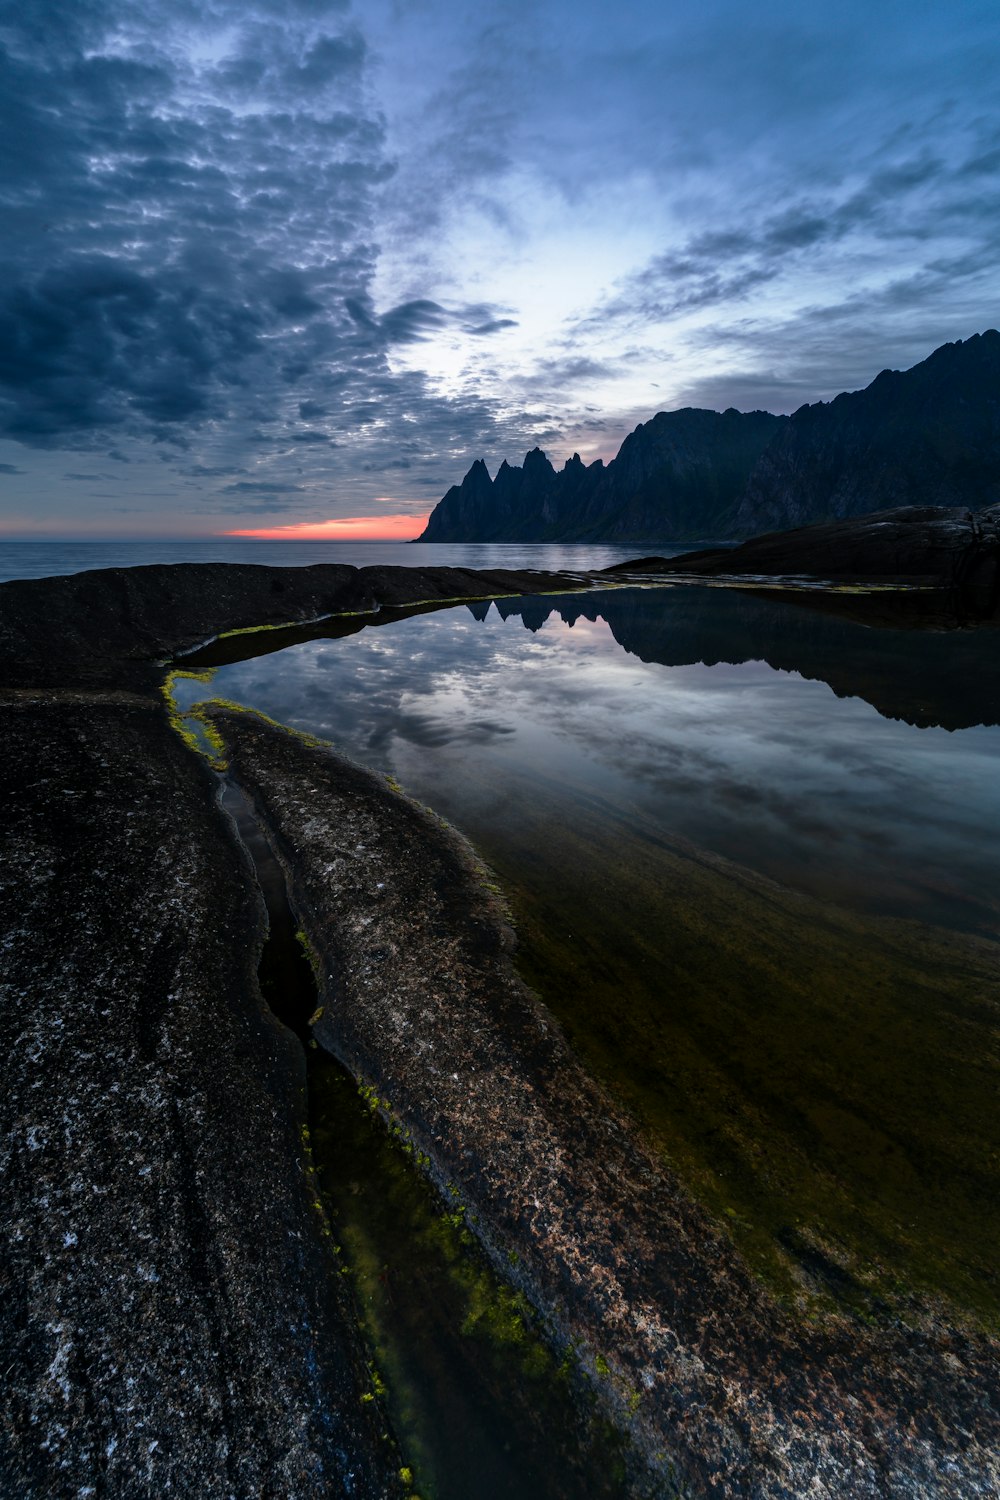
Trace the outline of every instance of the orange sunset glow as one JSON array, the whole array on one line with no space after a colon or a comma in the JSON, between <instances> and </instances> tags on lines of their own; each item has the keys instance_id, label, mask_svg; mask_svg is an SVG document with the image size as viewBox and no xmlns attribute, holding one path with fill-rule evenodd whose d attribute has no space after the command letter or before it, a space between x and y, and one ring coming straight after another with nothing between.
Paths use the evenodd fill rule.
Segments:
<instances>
[{"instance_id":1,"label":"orange sunset glow","mask_svg":"<svg viewBox=\"0 0 1000 1500\"><path fill-rule=\"evenodd\" d=\"M399 541L412 540L422 532L429 516L427 512L419 514L388 514L337 518L324 521L306 522L266 527L235 529L220 534L227 536L255 538L265 540L315 541L348 540L394 540Z\"/></svg>"}]
</instances>

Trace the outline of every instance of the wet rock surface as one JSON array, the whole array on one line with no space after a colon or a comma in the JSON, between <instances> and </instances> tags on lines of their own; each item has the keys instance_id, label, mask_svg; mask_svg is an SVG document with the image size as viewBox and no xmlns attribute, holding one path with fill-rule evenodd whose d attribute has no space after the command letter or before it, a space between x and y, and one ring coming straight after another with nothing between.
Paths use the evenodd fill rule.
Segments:
<instances>
[{"instance_id":1,"label":"wet rock surface","mask_svg":"<svg viewBox=\"0 0 1000 1500\"><path fill-rule=\"evenodd\" d=\"M384 1496L404 1491L375 1403L361 1401L370 1385L305 1163L302 1049L263 1009L255 975L266 920L248 864L219 806L215 778L169 727L157 659L222 629L420 598L523 587L533 580L441 571L207 567L116 570L0 587L3 855L0 871L0 1020L5 1046L2 1141L5 1211L0 1327L5 1359L5 1399L0 1431L0 1491L6 1496Z\"/></svg>"},{"instance_id":2,"label":"wet rock surface","mask_svg":"<svg viewBox=\"0 0 1000 1500\"><path fill-rule=\"evenodd\" d=\"M759 536L735 549L712 549L667 559L651 557L606 569L609 574L649 574L744 579L767 577L795 579L806 578L851 584L908 584L938 591L942 597L930 609L974 620L996 619L1000 611L1000 505L975 513L959 508L903 507L848 520Z\"/></svg>"},{"instance_id":3,"label":"wet rock surface","mask_svg":"<svg viewBox=\"0 0 1000 1500\"><path fill-rule=\"evenodd\" d=\"M299 1045L266 1015L257 995L255 970L264 921L249 872L216 810L214 781L167 726L161 707L140 698L64 702L53 696L4 703L1 1007L5 1056L2 1141L5 1213L1 1308L6 1385L0 1443L0 1490L5 1496L331 1494L394 1495L376 1426L359 1397L365 1386L341 1286L330 1269L302 1160L303 1074Z\"/></svg>"},{"instance_id":4,"label":"wet rock surface","mask_svg":"<svg viewBox=\"0 0 1000 1500\"><path fill-rule=\"evenodd\" d=\"M486 871L458 835L375 776L252 715L219 708L211 713L230 749L232 773L250 796L289 875L292 899L317 953L325 1008L316 1035L377 1093L386 1115L407 1132L441 1187L458 1200L494 1258L540 1308L561 1340L573 1342L619 1422L628 1426L660 1480L716 1497L873 1496L975 1496L991 1492L1000 1480L996 1347L991 1341L940 1329L864 1328L846 1318L805 1330L754 1284L736 1253L578 1064L546 1010L521 983L512 964L513 939Z\"/></svg>"},{"instance_id":5,"label":"wet rock surface","mask_svg":"<svg viewBox=\"0 0 1000 1500\"><path fill-rule=\"evenodd\" d=\"M5 1033L4 1142L8 1227L0 1320L8 1373L0 1445L0 1490L9 1495L393 1495L400 1487L355 1343L352 1317L332 1270L301 1145L301 1053L262 1010L255 976L264 919L246 862L220 810L211 773L173 734L159 691L163 659L224 631L410 603L580 588L574 577L436 569L269 568L183 565L86 574L0 587L0 701L5 717L0 1021ZM695 1492L719 1496L976 1496L995 1492L1000 1478L996 1347L943 1329L867 1331L847 1322L804 1334L754 1284L730 1246L650 1155L568 1051L552 1021L516 978L503 917L471 850L375 777L258 720L222 714L238 767L291 871L295 901L331 979L321 1038L376 1087L430 1159L437 1180L455 1185L485 1242L582 1356L657 1472L676 1466Z\"/></svg>"}]
</instances>

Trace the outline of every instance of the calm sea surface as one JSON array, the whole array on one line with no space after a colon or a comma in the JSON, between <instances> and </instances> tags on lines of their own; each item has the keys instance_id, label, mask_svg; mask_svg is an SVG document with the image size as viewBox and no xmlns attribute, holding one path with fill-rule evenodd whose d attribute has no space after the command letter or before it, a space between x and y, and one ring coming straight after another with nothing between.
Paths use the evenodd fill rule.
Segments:
<instances>
[{"instance_id":1,"label":"calm sea surface","mask_svg":"<svg viewBox=\"0 0 1000 1500\"><path fill-rule=\"evenodd\" d=\"M770 597L688 585L490 601L399 618L330 623L325 636L286 646L272 635L221 640L182 665L216 667L212 683L177 682L183 705L216 693L328 739L351 758L389 774L465 832L497 872L513 904L522 973L555 1013L573 1044L780 1297L812 1307L907 1319L923 1297L949 1299L965 1316L994 1322L1000 1312L994 1261L1000 1229L1000 1150L994 1034L1000 962L1000 659L997 632L876 629ZM398 1372L397 1418L440 1500L476 1494L557 1494L553 1466L533 1465L530 1485L498 1458L493 1489L450 1440L463 1401L492 1402L477 1381L478 1356L443 1355L444 1330L431 1328L424 1232L401 1245L391 1182L372 1171L370 1195L331 1155L323 1167L341 1235L366 1286L378 1359ZM317 1133L333 1144L351 1127L317 1094ZM499 1444L522 1441L498 1419L483 1418ZM523 1379L512 1365L500 1384L515 1390ZM568 1495L591 1493L571 1479Z\"/></svg>"},{"instance_id":2,"label":"calm sea surface","mask_svg":"<svg viewBox=\"0 0 1000 1500\"><path fill-rule=\"evenodd\" d=\"M592 545L520 544L416 544L385 542L271 542L220 538L215 540L126 541L122 542L96 541L74 542L22 540L0 540L0 582L18 578L37 578L70 574L92 569L192 562L252 563L275 566L306 566L321 563L345 563L357 566L392 565L404 566L525 567L547 570L597 569L650 552L648 548ZM659 555L673 555L683 549L667 547L657 549Z\"/></svg>"}]
</instances>

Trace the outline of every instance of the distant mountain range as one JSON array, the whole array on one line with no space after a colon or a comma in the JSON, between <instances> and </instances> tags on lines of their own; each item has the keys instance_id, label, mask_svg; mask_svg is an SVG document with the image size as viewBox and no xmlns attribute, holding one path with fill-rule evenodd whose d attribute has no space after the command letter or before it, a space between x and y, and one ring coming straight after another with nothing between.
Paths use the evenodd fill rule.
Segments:
<instances>
[{"instance_id":1,"label":"distant mountain range","mask_svg":"<svg viewBox=\"0 0 1000 1500\"><path fill-rule=\"evenodd\" d=\"M737 539L767 531L845 518L900 505L964 506L974 510L1000 501L1000 333L991 330L942 347L907 372L883 371L866 389L802 407L790 416L687 408L658 414L627 436L614 460L584 465L577 454L558 471L537 446L519 468L503 463L492 480L482 459L437 504L419 541L583 541L638 544Z\"/></svg>"}]
</instances>

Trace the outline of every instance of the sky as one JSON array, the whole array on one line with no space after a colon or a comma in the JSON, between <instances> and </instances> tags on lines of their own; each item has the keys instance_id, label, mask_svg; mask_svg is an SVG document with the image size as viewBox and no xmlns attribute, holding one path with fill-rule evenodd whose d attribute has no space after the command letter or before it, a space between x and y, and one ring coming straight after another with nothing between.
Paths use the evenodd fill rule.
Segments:
<instances>
[{"instance_id":1,"label":"sky","mask_svg":"<svg viewBox=\"0 0 1000 1500\"><path fill-rule=\"evenodd\" d=\"M492 471L539 443L553 459L612 457L627 432L657 411L687 405L781 411L866 385L883 368L908 368L941 344L998 325L1000 293L1000 17L994 0L761 0L480 0L476 5L414 0L0 0L0 535L199 535L231 531L403 538L480 456Z\"/></svg>"}]
</instances>

